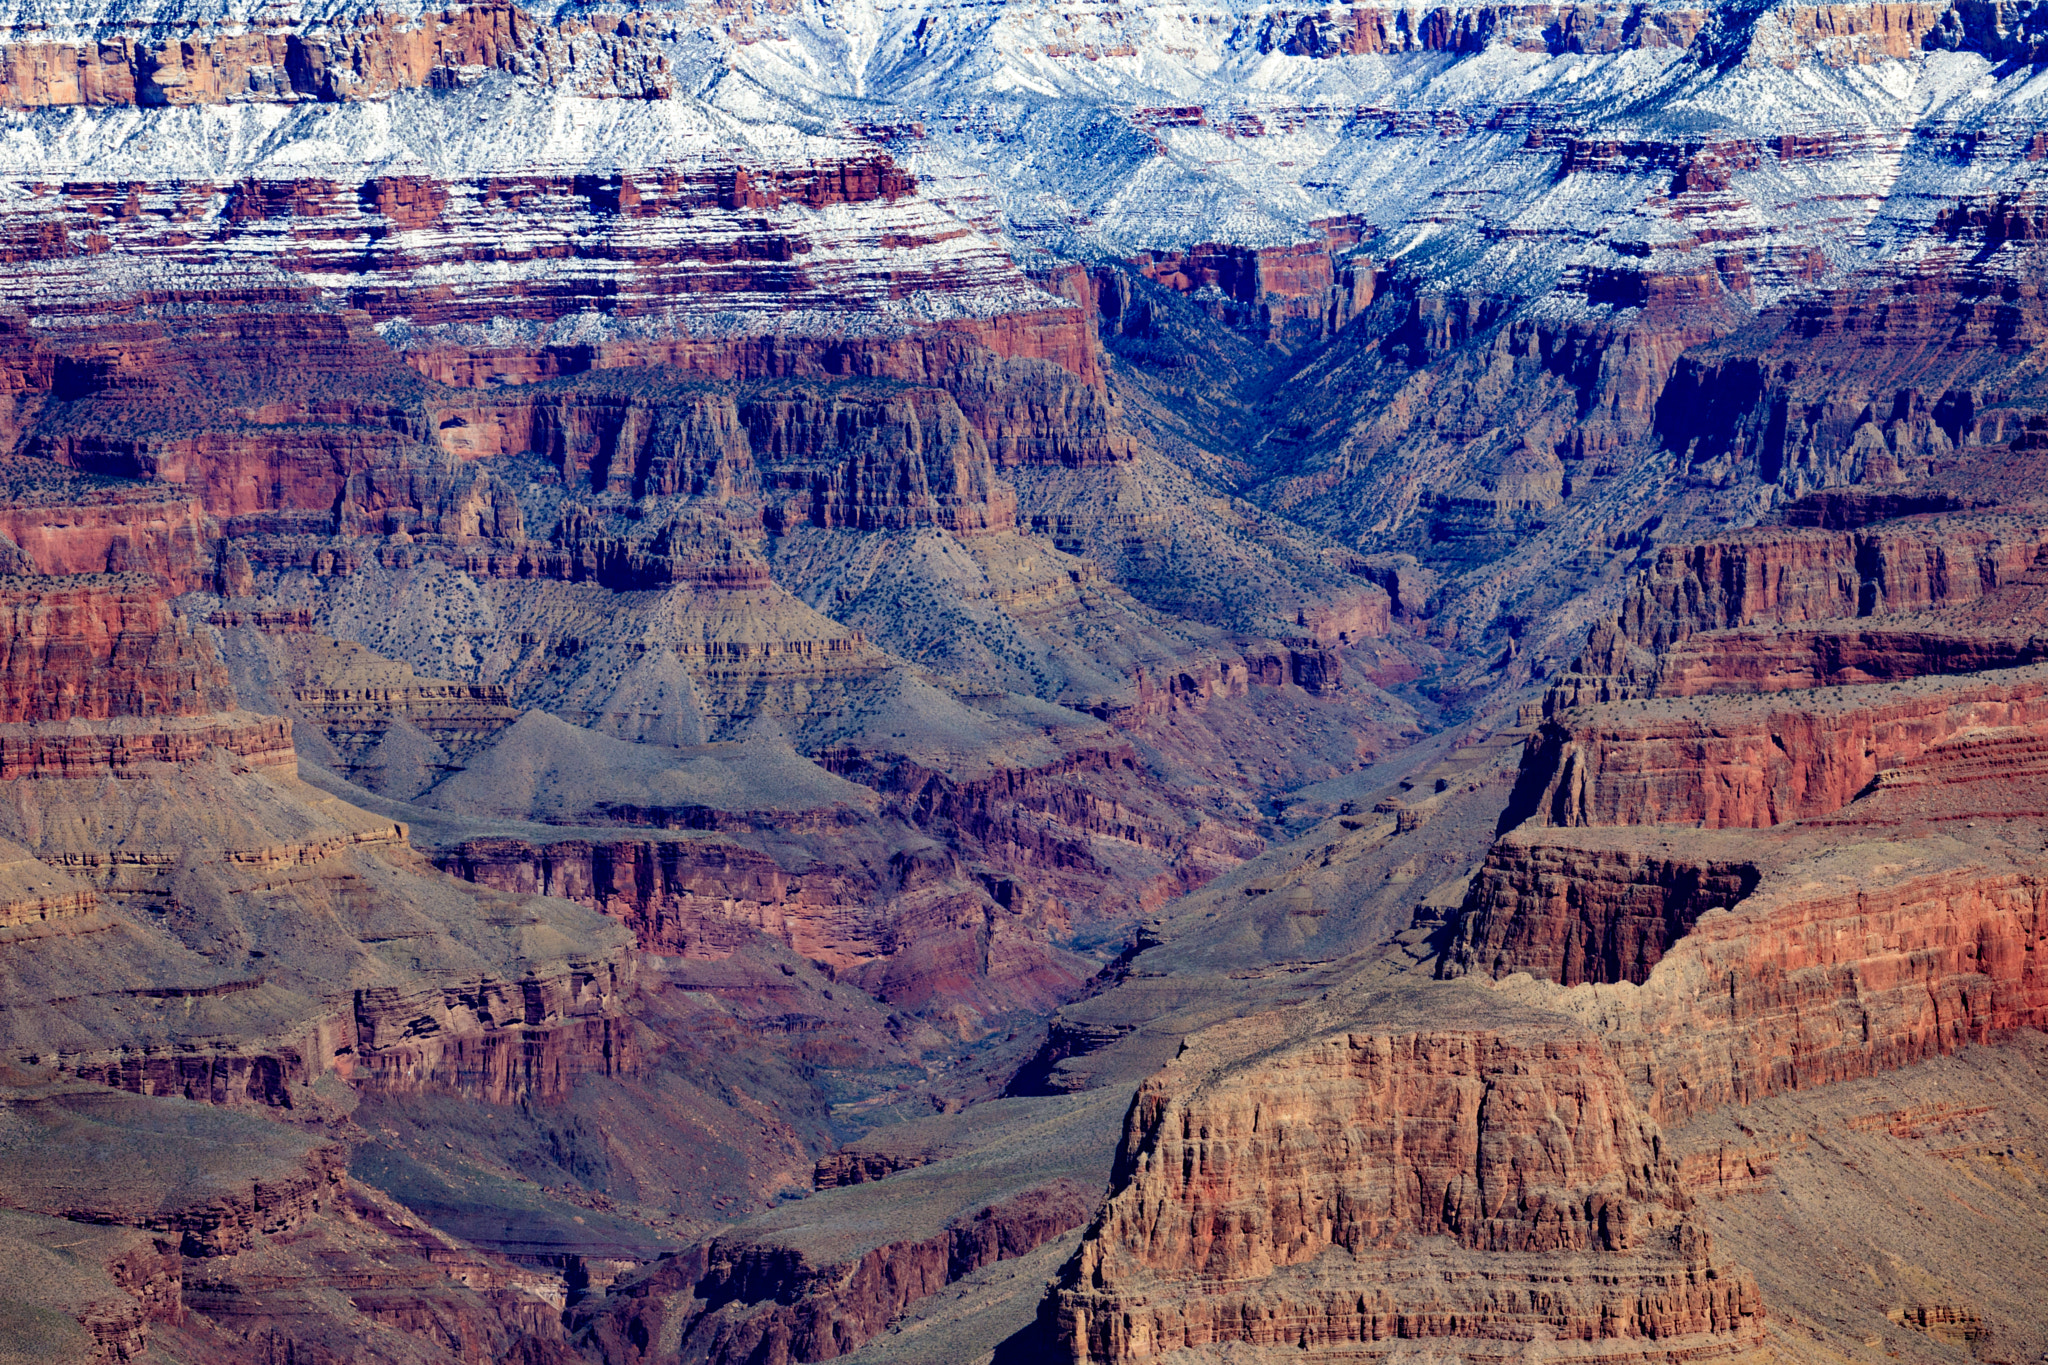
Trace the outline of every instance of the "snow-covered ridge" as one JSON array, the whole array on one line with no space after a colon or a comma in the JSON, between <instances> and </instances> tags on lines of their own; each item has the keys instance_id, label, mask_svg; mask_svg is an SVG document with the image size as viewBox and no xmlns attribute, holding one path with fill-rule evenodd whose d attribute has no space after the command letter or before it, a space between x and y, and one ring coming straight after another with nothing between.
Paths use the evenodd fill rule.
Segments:
<instances>
[{"instance_id":1,"label":"snow-covered ridge","mask_svg":"<svg viewBox=\"0 0 2048 1365\"><path fill-rule=\"evenodd\" d=\"M386 174L419 174L448 178L501 174L581 172L664 167L688 173L743 167L805 166L881 156L873 142L781 122L744 119L701 100L627 101L585 98L501 78L451 92L409 91L372 103L185 106L161 109L109 108L20 111L0 115L0 176L30 182L61 180L225 181L246 178L363 178Z\"/></svg>"},{"instance_id":2,"label":"snow-covered ridge","mask_svg":"<svg viewBox=\"0 0 2048 1365\"><path fill-rule=\"evenodd\" d=\"M599 175L888 159L910 171L920 203L989 253L1028 248L1081 259L1227 243L1252 248L1319 242L1330 219L1357 223L1363 251L1426 286L1501 292L1575 310L1637 306L1658 276L1723 279L1753 305L1904 252L1958 196L2023 190L2046 166L2048 68L1994 56L2030 31L2015 5L1894 4L1386 5L1320 10L1204 2L1108 9L1044 0L976 4L899 0L804 0L637 8L171 4L37 5L0 3L0 26L118 37L91 49L112 81L128 61L134 88L68 86L0 43L0 88L50 97L0 118L0 176L26 186L65 181L228 184L244 178L362 183L377 176ZM177 43L175 64L150 56L150 31L213 24L213 35Z\"/></svg>"}]
</instances>

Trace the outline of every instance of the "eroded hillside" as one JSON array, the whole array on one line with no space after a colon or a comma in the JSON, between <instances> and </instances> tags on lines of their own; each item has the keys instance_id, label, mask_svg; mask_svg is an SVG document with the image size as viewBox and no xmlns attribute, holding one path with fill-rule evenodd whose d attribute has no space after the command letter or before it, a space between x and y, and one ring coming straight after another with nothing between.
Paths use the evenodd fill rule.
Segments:
<instances>
[{"instance_id":1,"label":"eroded hillside","mask_svg":"<svg viewBox=\"0 0 2048 1365\"><path fill-rule=\"evenodd\" d=\"M2039 1275L2048 737L2047 8L1990 3L1375 7L749 4L392 6L0 4L0 1185L0 1357L40 1360L687 1362L1361 1359L2034 1360L2048 1345Z\"/></svg>"}]
</instances>

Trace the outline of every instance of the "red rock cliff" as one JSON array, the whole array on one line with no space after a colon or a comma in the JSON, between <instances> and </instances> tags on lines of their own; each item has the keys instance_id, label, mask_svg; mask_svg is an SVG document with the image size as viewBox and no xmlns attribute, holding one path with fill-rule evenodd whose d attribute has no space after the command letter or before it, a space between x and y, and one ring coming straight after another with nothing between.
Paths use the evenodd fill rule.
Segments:
<instances>
[{"instance_id":1,"label":"red rock cliff","mask_svg":"<svg viewBox=\"0 0 2048 1365\"><path fill-rule=\"evenodd\" d=\"M0 579L0 723L143 717L186 717L227 710L234 702L227 676L210 643L194 635L188 623L173 614L161 587L152 579L136 575L95 575L67 578L17 577Z\"/></svg>"},{"instance_id":2,"label":"red rock cliff","mask_svg":"<svg viewBox=\"0 0 2048 1365\"><path fill-rule=\"evenodd\" d=\"M1651 1113L1669 1123L1712 1108L1895 1069L2021 1028L2048 1027L2048 976L2038 967L2048 929L2048 876L2006 849L1976 849L1946 841L1868 842L1809 835L1788 844L1737 834L1699 849L1720 859L1698 865L1704 876L1745 852L1753 854L1764 879L1747 898L1718 895L1730 910L1701 914L1638 984L1538 988L1534 997L1596 1024ZM1497 977L1524 970L1555 980L1568 927L1549 911L1562 897L1577 901L1581 921L1626 927L1633 902L1650 890L1660 863L1630 852L1632 835L1623 831L1530 832L1510 836L1489 855L1483 886L1466 907L1483 921L1470 937L1523 918L1551 923L1551 936L1498 934L1494 958L1473 965ZM1618 975L1593 966L1582 980L1611 981ZM1634 868L1636 881L1626 886L1616 867Z\"/></svg>"},{"instance_id":3,"label":"red rock cliff","mask_svg":"<svg viewBox=\"0 0 2048 1365\"><path fill-rule=\"evenodd\" d=\"M1737 698L1619 702L1562 713L1531 736L1510 809L1511 821L1533 815L1554 826L1696 824L1711 828L1761 828L1838 811L1878 782L1933 781L1968 783L1999 775L2012 779L2035 773L2048 759L2048 675L2036 665L1973 677L1925 678L1909 683Z\"/></svg>"},{"instance_id":4,"label":"red rock cliff","mask_svg":"<svg viewBox=\"0 0 2048 1365\"><path fill-rule=\"evenodd\" d=\"M1079 1360L1125 1361L1228 1345L1338 1352L1386 1340L1443 1337L1514 1342L1546 1335L1567 1358L1665 1358L1666 1352L1731 1353L1758 1337L1762 1309L1753 1282L1713 1256L1705 1235L1685 1221L1675 1168L1597 1037L1565 1031L1546 1037L1447 1030L1334 1035L1261 1055L1253 1065L1203 1077L1200 1062L1211 1035L1137 1092L1111 1193L1058 1295L1059 1328ZM1428 1257L1433 1269L1420 1271L1426 1239L1445 1239L1460 1250ZM1559 1279L1565 1261L1587 1272ZM1243 1034L1255 1020L1216 1031Z\"/></svg>"}]
</instances>

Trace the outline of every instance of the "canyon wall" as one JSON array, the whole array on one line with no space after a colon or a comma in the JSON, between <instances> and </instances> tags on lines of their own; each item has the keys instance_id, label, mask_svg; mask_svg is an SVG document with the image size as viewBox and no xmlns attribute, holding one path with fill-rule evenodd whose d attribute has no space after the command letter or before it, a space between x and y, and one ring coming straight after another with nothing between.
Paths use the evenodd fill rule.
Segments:
<instances>
[{"instance_id":1,"label":"canyon wall","mask_svg":"<svg viewBox=\"0 0 2048 1365\"><path fill-rule=\"evenodd\" d=\"M621 1287L598 1313L578 1324L580 1331L611 1359L662 1352L721 1365L762 1358L807 1363L849 1354L878 1335L906 1306L986 1266L1020 1256L1085 1221L1093 1195L1060 1181L987 1205L929 1237L877 1246L841 1261L815 1264L799 1249L726 1237L701 1245Z\"/></svg>"},{"instance_id":2,"label":"canyon wall","mask_svg":"<svg viewBox=\"0 0 2048 1365\"><path fill-rule=\"evenodd\" d=\"M186 622L173 616L156 580L138 575L73 578L10 578L0 585L0 608L11 618L0 629L8 648L0 667L5 680L0 702L0 723L151 717L185 717L227 709L232 700L226 676L210 647L200 645Z\"/></svg>"},{"instance_id":3,"label":"canyon wall","mask_svg":"<svg viewBox=\"0 0 2048 1365\"><path fill-rule=\"evenodd\" d=\"M2023 1028L2048 1027L2043 980L2033 964L2043 930L2040 871L2005 850L1937 843L1903 849L1888 862L1879 843L1725 838L1700 850L1726 858L1747 853L1754 864L1660 862L1642 857L1623 831L1587 831L1575 838L1533 832L1511 836L1490 852L1445 975L1473 969L1500 978L1521 971L1578 991L1536 990L1535 997L1598 1026L1653 1115L1673 1123L1715 1108L1897 1069ZM1642 971L1643 958L1594 958L1586 945L1653 943L1662 949ZM1689 917L1678 934L1656 932L1662 924ZM1724 887L1708 896L1700 890L1718 878Z\"/></svg>"},{"instance_id":4,"label":"canyon wall","mask_svg":"<svg viewBox=\"0 0 2048 1365\"><path fill-rule=\"evenodd\" d=\"M1686 1202L1653 1125L1636 1111L1613 1061L1596 1038L1442 1030L1333 1035L1270 1052L1251 1066L1203 1075L1202 1052L1184 1056L1137 1092L1111 1193L1057 1299L1061 1331L1082 1359L1135 1360L1237 1345L1382 1355L1397 1341L1437 1338L1510 1343L1540 1332L1565 1358L1664 1358L1665 1353L1732 1354L1759 1338L1762 1310L1754 1283L1713 1255L1709 1238L1685 1221ZM1553 1279L1566 1261L1588 1268L1567 1291ZM1196 1046L1232 1050L1231 1027ZM1433 1237L1460 1249L1433 1255L1423 1249Z\"/></svg>"},{"instance_id":5,"label":"canyon wall","mask_svg":"<svg viewBox=\"0 0 2048 1365\"><path fill-rule=\"evenodd\" d=\"M1511 811L1561 827L1690 823L1709 828L1758 828L1835 813L1872 789L1917 782L1945 786L1992 780L2024 781L2034 773L2039 679L2033 666L1975 676L1922 678L1907 683L1700 700L1654 700L1563 712L1532 735Z\"/></svg>"}]
</instances>

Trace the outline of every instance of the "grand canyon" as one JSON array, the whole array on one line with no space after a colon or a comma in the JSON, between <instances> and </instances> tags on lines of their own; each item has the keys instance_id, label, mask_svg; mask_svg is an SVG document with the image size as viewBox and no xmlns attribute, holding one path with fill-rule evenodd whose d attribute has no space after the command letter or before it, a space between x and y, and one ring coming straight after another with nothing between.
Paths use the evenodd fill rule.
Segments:
<instances>
[{"instance_id":1,"label":"grand canyon","mask_svg":"<svg viewBox=\"0 0 2048 1365\"><path fill-rule=\"evenodd\" d=\"M0 1364L1191 1365L1285 1361L2032 1365L2048 1355L2048 8L2044 0L1653 0L1084 6L1065 0L0 0Z\"/></svg>"}]
</instances>

